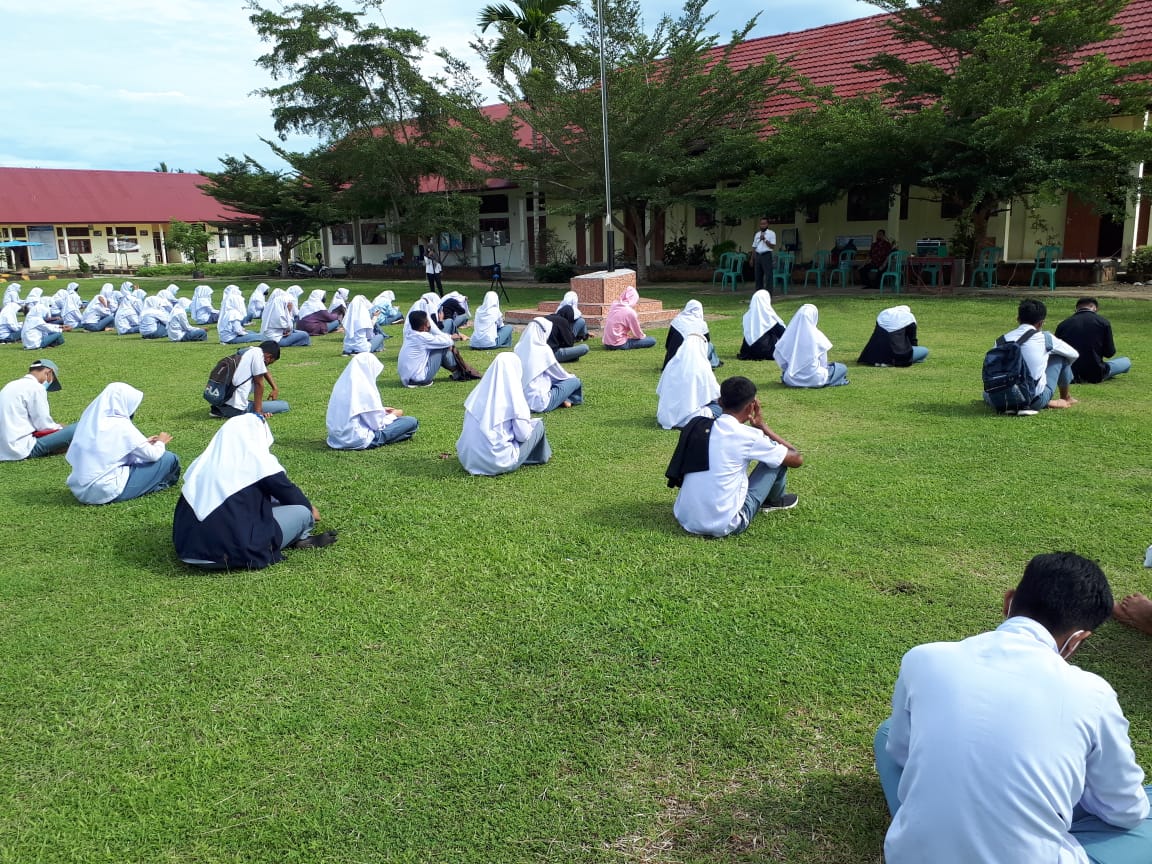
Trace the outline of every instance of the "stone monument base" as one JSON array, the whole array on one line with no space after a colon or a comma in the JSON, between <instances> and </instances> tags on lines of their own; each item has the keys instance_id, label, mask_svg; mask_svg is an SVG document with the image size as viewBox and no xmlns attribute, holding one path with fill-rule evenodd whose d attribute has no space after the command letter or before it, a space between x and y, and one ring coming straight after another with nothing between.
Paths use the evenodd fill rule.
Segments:
<instances>
[{"instance_id":1,"label":"stone monument base","mask_svg":"<svg viewBox=\"0 0 1152 864\"><path fill-rule=\"evenodd\" d=\"M613 302L619 298L627 287L636 285L636 273L628 268L610 271L601 271L575 276L570 281L570 290L575 291L579 299L579 308L590 329L600 329ZM641 297L635 306L635 310L642 326L667 326L680 310L665 311L661 301ZM505 322L513 324L526 324L536 317L554 313L558 307L560 300L540 302L536 309L508 310L504 312Z\"/></svg>"}]
</instances>

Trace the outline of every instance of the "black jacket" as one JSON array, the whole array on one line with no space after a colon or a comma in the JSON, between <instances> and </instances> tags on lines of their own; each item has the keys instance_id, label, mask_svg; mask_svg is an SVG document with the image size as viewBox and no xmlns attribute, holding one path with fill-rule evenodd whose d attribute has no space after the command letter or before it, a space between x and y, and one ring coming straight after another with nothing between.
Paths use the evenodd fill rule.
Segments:
<instances>
[{"instance_id":1,"label":"black jacket","mask_svg":"<svg viewBox=\"0 0 1152 864\"><path fill-rule=\"evenodd\" d=\"M900 330L888 332L877 323L870 339L857 360L858 364L873 366L883 364L891 366L906 367L912 365L913 347L917 345L917 325L913 322Z\"/></svg>"},{"instance_id":2,"label":"black jacket","mask_svg":"<svg viewBox=\"0 0 1152 864\"><path fill-rule=\"evenodd\" d=\"M1113 340L1112 329L1109 320L1088 309L1082 309L1059 324L1055 332L1056 337L1068 343L1079 352L1079 358L1071 364L1075 382L1098 383L1104 380L1106 370L1103 359L1115 356L1116 351Z\"/></svg>"}]
</instances>

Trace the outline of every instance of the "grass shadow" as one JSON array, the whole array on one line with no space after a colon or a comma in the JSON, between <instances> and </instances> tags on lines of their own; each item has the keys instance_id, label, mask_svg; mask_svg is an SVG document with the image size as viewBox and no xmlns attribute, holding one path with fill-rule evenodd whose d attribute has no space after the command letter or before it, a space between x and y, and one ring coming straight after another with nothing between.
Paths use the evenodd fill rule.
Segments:
<instances>
[{"instance_id":1,"label":"grass shadow","mask_svg":"<svg viewBox=\"0 0 1152 864\"><path fill-rule=\"evenodd\" d=\"M905 409L919 414L930 416L955 417L962 416L995 416L991 409L981 400L977 399L965 403L953 402L926 403L922 402L910 403L904 406Z\"/></svg>"},{"instance_id":2,"label":"grass shadow","mask_svg":"<svg viewBox=\"0 0 1152 864\"><path fill-rule=\"evenodd\" d=\"M650 530L656 527L683 534L673 514L669 500L634 500L614 501L610 504L587 511L589 517L604 526L622 531L633 528Z\"/></svg>"}]
</instances>

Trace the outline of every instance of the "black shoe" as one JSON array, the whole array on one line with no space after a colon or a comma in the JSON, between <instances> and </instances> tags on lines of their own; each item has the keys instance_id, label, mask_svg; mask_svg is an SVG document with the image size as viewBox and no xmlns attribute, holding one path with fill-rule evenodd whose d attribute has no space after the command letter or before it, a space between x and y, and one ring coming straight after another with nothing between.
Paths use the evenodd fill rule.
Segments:
<instances>
[{"instance_id":1,"label":"black shoe","mask_svg":"<svg viewBox=\"0 0 1152 864\"><path fill-rule=\"evenodd\" d=\"M293 549L311 549L322 548L334 544L337 540L338 536L337 532L333 530L300 539L290 544L288 548Z\"/></svg>"},{"instance_id":2,"label":"black shoe","mask_svg":"<svg viewBox=\"0 0 1152 864\"><path fill-rule=\"evenodd\" d=\"M464 373L458 369L454 369L450 374L450 381L462 381L467 380Z\"/></svg>"},{"instance_id":3,"label":"black shoe","mask_svg":"<svg viewBox=\"0 0 1152 864\"><path fill-rule=\"evenodd\" d=\"M775 501L770 501L761 506L761 512L769 512L777 510L782 510L791 509L798 505L798 496L794 494L785 494Z\"/></svg>"}]
</instances>

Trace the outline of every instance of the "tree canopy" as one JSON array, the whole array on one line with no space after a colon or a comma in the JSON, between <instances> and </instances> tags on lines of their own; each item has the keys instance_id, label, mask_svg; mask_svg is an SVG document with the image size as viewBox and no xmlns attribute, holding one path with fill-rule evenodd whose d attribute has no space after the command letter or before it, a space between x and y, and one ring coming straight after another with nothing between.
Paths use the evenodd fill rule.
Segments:
<instances>
[{"instance_id":1,"label":"tree canopy","mask_svg":"<svg viewBox=\"0 0 1152 864\"><path fill-rule=\"evenodd\" d=\"M780 123L761 154L761 167L738 191L722 196L729 207L751 213L830 203L861 184L889 190L904 184L922 187L963 210L957 240L977 242L985 237L988 219L1009 200L1044 201L1071 191L1104 212L1120 213L1139 183L1130 166L1152 157L1152 135L1108 124L1113 115L1141 113L1152 98L1147 76L1150 64L1118 66L1089 48L1118 32L1114 20L1128 0L1012 0L925 0L915 7L905 0L870 0L893 15L888 24L901 42L929 46L932 59L914 63L893 54L879 54L860 68L884 70L892 81L881 93L853 99L826 98L818 108L802 111Z\"/></svg>"}]
</instances>

